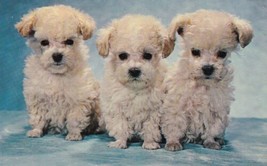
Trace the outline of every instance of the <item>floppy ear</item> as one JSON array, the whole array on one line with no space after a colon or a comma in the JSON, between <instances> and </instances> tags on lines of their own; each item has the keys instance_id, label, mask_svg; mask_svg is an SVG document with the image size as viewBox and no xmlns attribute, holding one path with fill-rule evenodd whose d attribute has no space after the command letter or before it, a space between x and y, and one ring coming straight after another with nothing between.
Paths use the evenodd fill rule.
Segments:
<instances>
[{"instance_id":1,"label":"floppy ear","mask_svg":"<svg viewBox=\"0 0 267 166\"><path fill-rule=\"evenodd\" d=\"M183 37L186 26L191 24L191 20L189 16L187 15L177 15L171 22L168 29L168 39L166 39L166 43L164 45L164 49L163 53L164 57L166 57L173 51L175 44L176 36L176 32L181 36Z\"/></svg>"},{"instance_id":2,"label":"floppy ear","mask_svg":"<svg viewBox=\"0 0 267 166\"><path fill-rule=\"evenodd\" d=\"M21 35L21 36L26 37L31 36L34 32L33 28L34 28L36 21L37 21L35 11L33 11L28 14L22 17L21 21L16 24L15 27Z\"/></svg>"},{"instance_id":3,"label":"floppy ear","mask_svg":"<svg viewBox=\"0 0 267 166\"><path fill-rule=\"evenodd\" d=\"M105 58L106 57L107 57L109 53L109 49L110 45L109 46L109 41L111 37L111 35L114 30L113 26L109 26L111 27L101 29L99 33L99 35L96 43L98 51L101 56Z\"/></svg>"},{"instance_id":4,"label":"floppy ear","mask_svg":"<svg viewBox=\"0 0 267 166\"><path fill-rule=\"evenodd\" d=\"M176 32L181 36L185 35L184 34L184 31L186 27L186 26L191 24L191 20L189 16L187 15L179 15L175 17L172 21L169 27L169 36L171 40L175 41L176 39Z\"/></svg>"},{"instance_id":5,"label":"floppy ear","mask_svg":"<svg viewBox=\"0 0 267 166\"><path fill-rule=\"evenodd\" d=\"M234 32L237 34L237 40L240 44L242 48L246 47L251 41L251 40L253 36L253 31L251 25L246 21L241 19L235 18L234 19L233 23L235 28Z\"/></svg>"},{"instance_id":6,"label":"floppy ear","mask_svg":"<svg viewBox=\"0 0 267 166\"><path fill-rule=\"evenodd\" d=\"M164 42L163 45L163 58L167 58L172 52L173 51L175 42L174 42L169 38L165 38L163 42Z\"/></svg>"},{"instance_id":7,"label":"floppy ear","mask_svg":"<svg viewBox=\"0 0 267 166\"><path fill-rule=\"evenodd\" d=\"M76 13L76 17L78 18L79 22L78 29L78 33L80 33L83 37L84 40L86 40L92 37L93 31L94 31L96 27L94 19L88 15L80 12L78 10Z\"/></svg>"}]
</instances>

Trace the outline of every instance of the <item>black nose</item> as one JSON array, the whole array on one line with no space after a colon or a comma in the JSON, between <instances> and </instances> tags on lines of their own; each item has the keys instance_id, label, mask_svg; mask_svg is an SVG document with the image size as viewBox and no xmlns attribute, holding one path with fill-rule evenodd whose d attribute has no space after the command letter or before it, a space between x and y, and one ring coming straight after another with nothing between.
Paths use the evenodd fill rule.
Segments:
<instances>
[{"instance_id":1,"label":"black nose","mask_svg":"<svg viewBox=\"0 0 267 166\"><path fill-rule=\"evenodd\" d=\"M60 53L54 53L52 56L53 60L58 63L59 62L61 62L63 57L64 56Z\"/></svg>"},{"instance_id":2,"label":"black nose","mask_svg":"<svg viewBox=\"0 0 267 166\"><path fill-rule=\"evenodd\" d=\"M136 78L137 77L139 77L141 73L141 70L138 68L132 68L130 69L129 70L129 75Z\"/></svg>"},{"instance_id":3,"label":"black nose","mask_svg":"<svg viewBox=\"0 0 267 166\"><path fill-rule=\"evenodd\" d=\"M206 65L202 67L202 69L203 73L207 76L210 76L214 71L214 67L211 65Z\"/></svg>"}]
</instances>

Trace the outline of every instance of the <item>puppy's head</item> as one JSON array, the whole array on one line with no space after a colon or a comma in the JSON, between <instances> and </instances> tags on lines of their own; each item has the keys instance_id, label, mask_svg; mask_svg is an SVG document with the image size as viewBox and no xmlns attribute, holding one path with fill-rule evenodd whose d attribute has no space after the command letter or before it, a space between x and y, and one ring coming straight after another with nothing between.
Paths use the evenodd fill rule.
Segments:
<instances>
[{"instance_id":1,"label":"puppy's head","mask_svg":"<svg viewBox=\"0 0 267 166\"><path fill-rule=\"evenodd\" d=\"M40 63L44 68L54 74L63 74L68 71L72 70L81 63L84 59L87 53L87 49L83 44L83 40L89 39L92 35L93 31L95 28L95 23L93 19L89 16L74 9L70 7L62 5L56 5L58 6L53 6L38 8L30 12L21 19L15 26L20 34L28 39L28 44L34 51L39 57Z\"/></svg>"},{"instance_id":2,"label":"puppy's head","mask_svg":"<svg viewBox=\"0 0 267 166\"><path fill-rule=\"evenodd\" d=\"M229 61L227 60L233 50L234 51L238 47L238 43L243 48L247 46L250 42L253 36L252 28L249 23L245 21L226 13L214 11L204 10L200 10L196 12L183 15L179 15L173 19L170 25L169 30L169 35L170 39L174 44L176 37L175 38L176 32L183 38L183 43L184 49L183 58L187 59L190 67L185 70L189 70L191 76L198 79L214 79L219 80L223 78L228 71L226 66Z\"/></svg>"},{"instance_id":3,"label":"puppy's head","mask_svg":"<svg viewBox=\"0 0 267 166\"><path fill-rule=\"evenodd\" d=\"M112 68L107 72L111 72L113 76L117 80L122 84L128 87L141 89L145 87L150 86L156 78L156 76L159 72L160 65L159 63L162 57L166 57L170 54L172 50L171 50L168 42L167 33L161 23L154 18L150 16L134 15L129 15L114 21L106 28L100 30L99 37L97 41L97 47L100 55L107 58L108 64Z\"/></svg>"}]
</instances>

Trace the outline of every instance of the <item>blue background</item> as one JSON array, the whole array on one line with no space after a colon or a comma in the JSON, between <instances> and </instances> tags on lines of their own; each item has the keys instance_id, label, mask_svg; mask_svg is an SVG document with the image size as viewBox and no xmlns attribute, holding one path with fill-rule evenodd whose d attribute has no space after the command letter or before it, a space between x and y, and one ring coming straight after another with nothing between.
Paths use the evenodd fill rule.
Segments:
<instances>
[{"instance_id":1,"label":"blue background","mask_svg":"<svg viewBox=\"0 0 267 166\"><path fill-rule=\"evenodd\" d=\"M193 0L189 1L175 0L162 1L156 0L129 1L125 0L93 0L89 1L77 0L45 0L41 1L25 0L0 0L0 24L1 22L0 34L0 111L25 111L25 105L22 92L23 70L25 58L32 52L25 44L25 39L19 35L13 25L19 21L21 17L29 11L35 8L49 5L60 4L70 5L83 11L91 15L96 21L98 29L108 24L112 19L120 17L128 13L137 13L141 14L152 15L161 20L166 27L175 15L179 13L192 12L198 9L213 9L228 12L250 21L254 29L254 37L252 43L238 53L233 53L231 58L235 71L235 78L233 83L236 88L235 95L236 101L232 104L231 117L257 117L266 118L267 116L267 79L267 50L266 45L267 41L266 37L267 33L267 1L263 0L249 1L251 0L240 0L236 1L230 0ZM86 42L90 49L90 58L89 62L97 79L101 79L103 74L103 66L104 60L98 55L95 44L96 36L96 32L93 38ZM180 50L178 44L173 53L166 59L171 63L177 60Z\"/></svg>"}]
</instances>

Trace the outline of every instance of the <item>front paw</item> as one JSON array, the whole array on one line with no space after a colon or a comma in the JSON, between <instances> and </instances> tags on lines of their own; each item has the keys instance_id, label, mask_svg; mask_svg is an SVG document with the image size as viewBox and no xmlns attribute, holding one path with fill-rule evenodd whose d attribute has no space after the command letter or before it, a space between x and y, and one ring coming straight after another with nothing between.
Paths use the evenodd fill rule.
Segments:
<instances>
[{"instance_id":1,"label":"front paw","mask_svg":"<svg viewBox=\"0 0 267 166\"><path fill-rule=\"evenodd\" d=\"M127 142L125 141L117 140L113 142L110 142L108 146L109 147L113 148L126 149L127 147Z\"/></svg>"},{"instance_id":2,"label":"front paw","mask_svg":"<svg viewBox=\"0 0 267 166\"><path fill-rule=\"evenodd\" d=\"M215 141L217 142L221 145L225 145L226 144L224 139L222 138L216 138Z\"/></svg>"},{"instance_id":3,"label":"front paw","mask_svg":"<svg viewBox=\"0 0 267 166\"><path fill-rule=\"evenodd\" d=\"M220 144L218 142L212 141L213 142L210 141L208 142L204 142L203 146L205 147L203 148L207 148L216 150L220 150L222 148Z\"/></svg>"},{"instance_id":4,"label":"front paw","mask_svg":"<svg viewBox=\"0 0 267 166\"><path fill-rule=\"evenodd\" d=\"M75 133L69 133L66 137L65 139L69 141L78 141L82 140L82 136L79 132L79 134Z\"/></svg>"},{"instance_id":5,"label":"front paw","mask_svg":"<svg viewBox=\"0 0 267 166\"><path fill-rule=\"evenodd\" d=\"M179 142L177 143L166 143L165 148L166 150L171 151L178 151L183 149L183 147Z\"/></svg>"},{"instance_id":6,"label":"front paw","mask_svg":"<svg viewBox=\"0 0 267 166\"><path fill-rule=\"evenodd\" d=\"M142 148L149 150L153 150L161 148L160 147L160 145L156 142L151 142L147 143L149 142L144 142L142 146Z\"/></svg>"},{"instance_id":7,"label":"front paw","mask_svg":"<svg viewBox=\"0 0 267 166\"><path fill-rule=\"evenodd\" d=\"M27 136L31 138L37 138L42 137L43 133L42 130L38 129L33 129L27 132Z\"/></svg>"}]
</instances>

